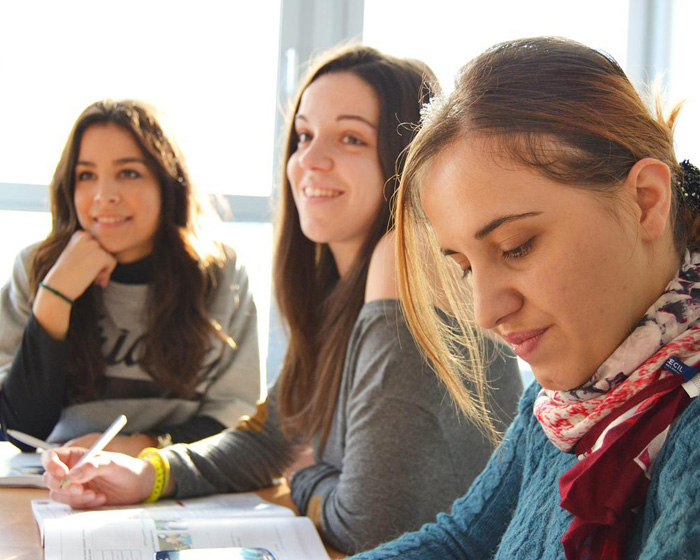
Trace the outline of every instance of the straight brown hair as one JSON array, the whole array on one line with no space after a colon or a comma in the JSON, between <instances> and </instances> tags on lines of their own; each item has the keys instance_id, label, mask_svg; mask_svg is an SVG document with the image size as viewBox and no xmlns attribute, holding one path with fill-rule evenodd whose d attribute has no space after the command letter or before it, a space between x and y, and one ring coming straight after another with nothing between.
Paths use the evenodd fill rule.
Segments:
<instances>
[{"instance_id":1,"label":"straight brown hair","mask_svg":"<svg viewBox=\"0 0 700 560\"><path fill-rule=\"evenodd\" d=\"M174 142L162 127L153 108L141 102L132 100L104 100L92 104L83 111L72 128L50 185L52 229L48 236L39 246L33 262L31 282L34 297L39 283L53 266L75 232L80 228L74 203L75 169L83 134L90 126L117 125L132 135L158 179L161 187L161 216L152 254L153 277L148 299L147 320L143 344L144 352L138 361L152 378L175 395L193 398L206 352L212 345L212 335L232 343L209 318L205 308L206 299L223 259L220 247L204 243L199 234L199 222L203 207L191 182L183 158ZM72 309L68 337L70 361L68 359L69 397L70 402L81 402L99 397L105 374L105 360L100 349L99 331L96 327L101 310L101 289L93 285L77 299Z\"/></svg>"},{"instance_id":2,"label":"straight brown hair","mask_svg":"<svg viewBox=\"0 0 700 560\"><path fill-rule=\"evenodd\" d=\"M338 72L351 73L363 80L375 91L380 107L378 134L378 155L385 181L383 202L360 253L346 275L341 279L328 245L313 242L304 236L286 173L282 180L276 227L274 270L275 293L281 315L288 329L289 343L280 374L279 389L279 405L286 431L307 438L319 435L323 447L329 433L338 395L351 331L363 304L369 262L376 244L393 226L391 203L403 165L402 153L412 140L423 102L427 100L436 81L433 72L424 64L415 60L394 58L367 46L345 46L325 54L312 65L294 99L288 115L283 170L296 149L298 141L294 121L303 93L311 83L322 75Z\"/></svg>"}]
</instances>

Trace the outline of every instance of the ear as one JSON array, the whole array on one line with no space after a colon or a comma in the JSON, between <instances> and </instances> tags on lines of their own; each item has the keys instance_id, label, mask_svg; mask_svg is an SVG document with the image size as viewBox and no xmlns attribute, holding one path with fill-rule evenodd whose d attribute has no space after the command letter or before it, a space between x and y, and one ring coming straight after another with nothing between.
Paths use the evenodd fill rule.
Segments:
<instances>
[{"instance_id":1,"label":"ear","mask_svg":"<svg viewBox=\"0 0 700 560\"><path fill-rule=\"evenodd\" d=\"M669 221L672 200L671 175L669 167L659 160L652 158L644 158L636 163L629 172L623 188L632 196L632 201L639 211L639 217L640 233L642 240L651 241L658 239L664 232Z\"/></svg>"}]
</instances>

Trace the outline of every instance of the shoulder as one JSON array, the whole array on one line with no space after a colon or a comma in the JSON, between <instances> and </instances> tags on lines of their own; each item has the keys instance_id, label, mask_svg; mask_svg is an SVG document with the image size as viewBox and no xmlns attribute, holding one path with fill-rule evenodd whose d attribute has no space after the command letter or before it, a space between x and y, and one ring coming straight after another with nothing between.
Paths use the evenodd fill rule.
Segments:
<instances>
[{"instance_id":1,"label":"shoulder","mask_svg":"<svg viewBox=\"0 0 700 560\"><path fill-rule=\"evenodd\" d=\"M209 275L211 286L208 298L208 308L210 315L225 326L238 315L240 311L244 311L243 315L248 316L255 313L255 306L252 292L249 285L249 280L247 271L234 249L226 245L220 244L220 258L209 267Z\"/></svg>"},{"instance_id":2,"label":"shoulder","mask_svg":"<svg viewBox=\"0 0 700 560\"><path fill-rule=\"evenodd\" d=\"M429 401L433 405L444 399L444 392L441 384L424 359L407 326L398 300L384 298L365 303L355 323L347 351L344 375L348 376L348 382L354 395L362 395L360 401L368 402L368 391L377 392L377 398L383 401L389 397L398 402L424 403Z\"/></svg>"},{"instance_id":3,"label":"shoulder","mask_svg":"<svg viewBox=\"0 0 700 560\"><path fill-rule=\"evenodd\" d=\"M13 266L9 285L12 286L13 291L28 292L33 264L40 242L37 242L30 245L21 250L16 257Z\"/></svg>"},{"instance_id":4,"label":"shoulder","mask_svg":"<svg viewBox=\"0 0 700 560\"><path fill-rule=\"evenodd\" d=\"M227 244L217 243L218 253L217 258L213 260L209 267L210 272L214 280L215 287L230 289L237 285L245 284L247 286L248 277L246 268L238 256L237 252Z\"/></svg>"},{"instance_id":5,"label":"shoulder","mask_svg":"<svg viewBox=\"0 0 700 560\"><path fill-rule=\"evenodd\" d=\"M9 333L18 327L24 328L31 312L30 302L31 298L31 293L30 281L33 262L39 243L35 243L25 248L16 256L10 276L0 292L0 343L6 344L14 336Z\"/></svg>"},{"instance_id":6,"label":"shoulder","mask_svg":"<svg viewBox=\"0 0 700 560\"><path fill-rule=\"evenodd\" d=\"M394 241L395 235L393 231L384 235L376 245L373 252L368 271L365 294L365 302L382 299L398 299L398 292L396 266L396 261L394 247Z\"/></svg>"},{"instance_id":7,"label":"shoulder","mask_svg":"<svg viewBox=\"0 0 700 560\"><path fill-rule=\"evenodd\" d=\"M41 244L41 242L36 242L22 249L18 254L15 260L13 274L22 271L28 276L32 268L34 259Z\"/></svg>"}]
</instances>

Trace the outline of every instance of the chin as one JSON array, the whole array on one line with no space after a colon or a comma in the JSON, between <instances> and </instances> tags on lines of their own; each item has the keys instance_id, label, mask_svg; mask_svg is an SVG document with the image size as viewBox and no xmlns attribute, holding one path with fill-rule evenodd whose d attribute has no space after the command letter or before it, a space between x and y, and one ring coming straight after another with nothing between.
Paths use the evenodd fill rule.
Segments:
<instances>
[{"instance_id":1,"label":"chin","mask_svg":"<svg viewBox=\"0 0 700 560\"><path fill-rule=\"evenodd\" d=\"M533 375L535 379L544 389L552 391L556 391L567 390L567 388L563 386L560 380L558 381L555 375L553 379L553 376L547 372L539 370L532 368Z\"/></svg>"},{"instance_id":2,"label":"chin","mask_svg":"<svg viewBox=\"0 0 700 560\"><path fill-rule=\"evenodd\" d=\"M318 230L318 228L306 228L302 227L301 229L304 236L311 241L315 243L321 244L325 244L329 243L330 239L328 235L323 232Z\"/></svg>"}]
</instances>

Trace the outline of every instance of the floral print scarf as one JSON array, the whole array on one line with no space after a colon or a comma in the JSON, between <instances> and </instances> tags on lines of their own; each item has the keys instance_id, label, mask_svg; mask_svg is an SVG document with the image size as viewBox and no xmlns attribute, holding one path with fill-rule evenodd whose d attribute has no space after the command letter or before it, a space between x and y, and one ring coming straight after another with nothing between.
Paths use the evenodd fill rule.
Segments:
<instances>
[{"instance_id":1,"label":"floral print scarf","mask_svg":"<svg viewBox=\"0 0 700 560\"><path fill-rule=\"evenodd\" d=\"M576 453L580 461L559 479L561 507L573 514L573 520L562 539L567 560L601 558L616 560L624 558L628 537L637 509L644 504L654 463L667 438L671 425L700 391L700 376L696 375L700 352L700 254L686 254L680 272L669 284L663 294L647 312L635 329L583 387L570 391L541 391L535 402L534 411L547 436L559 450Z\"/></svg>"},{"instance_id":2,"label":"floral print scarf","mask_svg":"<svg viewBox=\"0 0 700 560\"><path fill-rule=\"evenodd\" d=\"M534 412L550 441L562 451L572 451L577 442L595 425L646 387L673 374L662 367L673 354L687 364L696 364L700 359L700 335L694 327L698 325L700 317L700 253L687 253L678 276L671 281L662 295L651 307L631 334L598 369L589 381L583 387L569 391L542 390L535 401Z\"/></svg>"}]
</instances>

